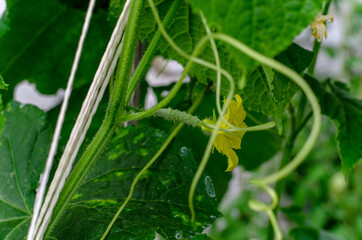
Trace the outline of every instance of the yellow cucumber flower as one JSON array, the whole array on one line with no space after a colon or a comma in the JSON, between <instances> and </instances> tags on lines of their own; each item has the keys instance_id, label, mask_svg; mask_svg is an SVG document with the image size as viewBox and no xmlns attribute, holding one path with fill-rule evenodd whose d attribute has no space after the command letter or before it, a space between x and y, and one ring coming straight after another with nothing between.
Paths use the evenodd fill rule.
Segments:
<instances>
[{"instance_id":1,"label":"yellow cucumber flower","mask_svg":"<svg viewBox=\"0 0 362 240\"><path fill-rule=\"evenodd\" d=\"M331 20L332 23L334 20L333 16L329 15L322 15L317 17L316 17L315 21L311 24L309 25L313 28L313 32L312 35L320 42L322 41L323 37L327 38L327 33L326 28L324 24L327 20Z\"/></svg>"},{"instance_id":2,"label":"yellow cucumber flower","mask_svg":"<svg viewBox=\"0 0 362 240\"><path fill-rule=\"evenodd\" d=\"M238 157L233 149L241 149L241 141L243 136L246 132L239 132L229 133L222 131L218 131L218 132L213 143L215 148L221 153L226 155L228 158L228 167L226 171L232 171L238 164ZM243 122L246 116L246 113L244 109L242 104L242 100L240 96L236 94L235 97L236 101L232 99L229 104L227 112L224 117L229 123L236 127L242 128L246 128L248 126ZM230 127L223 121L220 126L221 129L230 129ZM205 122L210 124L211 120L206 119ZM207 130L203 128L204 131Z\"/></svg>"}]
</instances>

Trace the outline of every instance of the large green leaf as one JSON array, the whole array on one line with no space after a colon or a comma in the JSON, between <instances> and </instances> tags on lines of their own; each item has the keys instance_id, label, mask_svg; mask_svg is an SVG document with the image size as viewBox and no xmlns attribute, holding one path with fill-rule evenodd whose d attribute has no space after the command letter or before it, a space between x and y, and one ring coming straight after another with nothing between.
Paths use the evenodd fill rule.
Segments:
<instances>
[{"instance_id":1,"label":"large green leaf","mask_svg":"<svg viewBox=\"0 0 362 240\"><path fill-rule=\"evenodd\" d=\"M74 57L84 19L84 12L78 9L63 6L56 0L34 0L30 1L20 0L7 0L7 14L0 20L0 24L9 24L10 30L1 30L0 37L0 72L10 85L9 92L3 95L6 103L12 96L13 90L17 83L25 79L36 84L39 91L48 94L53 94L60 88L65 88L67 80ZM92 80L101 58L108 40L111 30L110 24L106 20L106 13L102 9L93 15L93 16L76 77L74 87L77 88L86 84Z\"/></svg>"},{"instance_id":2,"label":"large green leaf","mask_svg":"<svg viewBox=\"0 0 362 240\"><path fill-rule=\"evenodd\" d=\"M262 113L262 114L272 116L277 124L278 129L280 134L282 127L282 117L288 104L298 88L292 81L281 74L264 66L257 68L249 74L247 83L244 89L238 92L243 99L244 106L249 110ZM277 56L276 59L287 66L299 73L302 73L307 68L311 61L313 56L312 52L306 50L295 44L293 44Z\"/></svg>"},{"instance_id":3,"label":"large green leaf","mask_svg":"<svg viewBox=\"0 0 362 240\"><path fill-rule=\"evenodd\" d=\"M249 110L272 116L278 125L279 134L282 130L282 116L292 97L298 88L289 80L280 74L266 68L259 67L249 73L248 78L247 85L243 91L238 91L243 98L245 107ZM300 32L313 18L319 8L312 4L306 3L302 6L297 3L301 1L289 1L289 4L272 2L274 7L285 4L288 8L283 10L301 7L300 11L292 11L285 16L285 13L277 17L293 18L299 22L292 24L295 28L293 31L285 31L291 24L292 23L288 22L273 30L282 32L284 34L290 34L286 42L284 38L281 45L279 39L268 36L273 44L263 44L269 47L273 50L273 54L268 54L273 56L280 52L282 52L275 58L300 73L309 65L314 54L294 44L290 45L293 36ZM205 30L199 15L191 12L190 8L186 3L182 3L168 31L173 40L185 51L190 53L201 38L206 35ZM235 81L240 80L241 68L247 63L238 64L230 54L230 50L220 45L219 51L222 67L231 73ZM147 6L144 11L143 23L141 28L140 35L141 40L148 44L157 29L152 12ZM205 68L199 65L195 65L189 74L194 77L199 81L204 82L217 79L215 71ZM169 59L175 59L185 66L186 60L180 56L163 40L159 45L159 54ZM199 56L207 61L214 62L214 57L209 44ZM165 1L158 1L158 9L161 17L165 15L172 1ZM119 13L122 5L119 0L112 0L114 6L110 9L113 14ZM278 18L266 20L271 24L262 22L257 28L267 31L274 20L279 22ZM222 94L227 95L228 89L228 85L224 79L222 87ZM215 1L212 1L204 6L203 11L205 11L213 5ZM234 21L245 21L244 17L239 13L234 15L241 19ZM223 12L222 8L216 8L209 11L219 11ZM238 32L246 31L245 25L238 30ZM263 2L261 7L267 7L270 3ZM266 71L271 74L270 79L267 78ZM191 5L198 4L197 1L191 1ZM251 10L246 7L241 12ZM311 9L308 13L304 12L309 8ZM235 24L232 20L227 24ZM230 3L222 2L225 6ZM233 49L231 52L238 52ZM299 21L300 17L304 20ZM307 16L307 20L303 18ZM299 29L297 33L295 29Z\"/></svg>"},{"instance_id":4,"label":"large green leaf","mask_svg":"<svg viewBox=\"0 0 362 240\"><path fill-rule=\"evenodd\" d=\"M315 79L309 76L305 79L307 80L319 100L319 102L323 114L330 118L334 123L337 129L337 134L336 138L340 157L342 162L342 169L345 174L353 168L357 162L362 159L362 150L361 145L362 133L361 129L362 123L362 100L354 98L350 95L346 89L346 86L338 82L334 84L329 83L328 85L332 91L327 91L326 86L322 85Z\"/></svg>"},{"instance_id":5,"label":"large green leaf","mask_svg":"<svg viewBox=\"0 0 362 240\"><path fill-rule=\"evenodd\" d=\"M200 18L199 14L193 14L189 6L186 2L182 2L168 29L168 33L176 44L184 51L191 54L198 43L206 34L205 28ZM151 41L158 28L154 19L154 15L147 3L143 15L139 37L143 43L147 46ZM225 49L222 45L218 45L219 54L222 68L230 72L230 73L236 81L241 77L241 68ZM190 71L189 75L194 78L203 83L216 80L216 72L197 64L194 64ZM167 59L173 59L185 66L188 60L181 56L162 38L157 53ZM161 19L163 19L171 5L175 1L169 0L161 0L157 1L154 1L157 6ZM110 8L111 16L116 17L120 14L124 0L111 0ZM210 62L215 63L213 53L209 43L201 52L198 57ZM228 89L227 81L224 79L225 84L224 88Z\"/></svg>"},{"instance_id":6,"label":"large green leaf","mask_svg":"<svg viewBox=\"0 0 362 240\"><path fill-rule=\"evenodd\" d=\"M209 23L220 31L233 37L246 44L252 48L268 56L273 57L286 48L299 33L311 23L316 15L322 8L323 0L288 0L248 1L232 0L228 1L220 0L188 0L195 10L203 12ZM242 54L237 50L230 47L232 55L237 57L241 65L249 68L256 64L251 59Z\"/></svg>"},{"instance_id":7,"label":"large green leaf","mask_svg":"<svg viewBox=\"0 0 362 240\"><path fill-rule=\"evenodd\" d=\"M0 239L13 240L17 239L22 240L26 235L32 214L32 209L40 175L42 171L51 141L51 137L49 129L45 123L45 114L40 110L33 106L29 105L22 106L18 103L13 102L5 108L3 115L5 119L4 127L0 137L0 180L1 184L0 191Z\"/></svg>"},{"instance_id":8,"label":"large green leaf","mask_svg":"<svg viewBox=\"0 0 362 240\"><path fill-rule=\"evenodd\" d=\"M190 149L175 141L152 167L142 176L135 189L133 197L116 221L107 239L154 239L156 230L166 239L184 238L188 239L201 233L206 226L212 223L219 214L216 209L216 204L214 188L210 176L203 175L198 186L195 196L196 222L190 223L187 197L190 184L197 166ZM99 239L129 192L130 186L135 176L140 170L152 157L168 136L163 132L153 128L142 128L130 127L125 129L121 129L111 142L101 158L94 165L53 232L54 236L58 239Z\"/></svg>"}]
</instances>

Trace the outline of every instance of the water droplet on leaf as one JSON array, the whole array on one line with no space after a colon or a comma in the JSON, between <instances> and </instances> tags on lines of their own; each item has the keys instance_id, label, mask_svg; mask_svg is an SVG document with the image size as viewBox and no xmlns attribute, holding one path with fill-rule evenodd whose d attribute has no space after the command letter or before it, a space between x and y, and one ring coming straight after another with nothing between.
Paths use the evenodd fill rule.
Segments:
<instances>
[{"instance_id":1,"label":"water droplet on leaf","mask_svg":"<svg viewBox=\"0 0 362 240\"><path fill-rule=\"evenodd\" d=\"M185 157L188 153L188 148L184 146L182 147L181 147L180 151L180 155L181 157Z\"/></svg>"},{"instance_id":2,"label":"water droplet on leaf","mask_svg":"<svg viewBox=\"0 0 362 240\"><path fill-rule=\"evenodd\" d=\"M214 198L216 196L214 186L213 186L211 178L208 176L206 176L205 179L205 185L207 193L211 198Z\"/></svg>"},{"instance_id":3,"label":"water droplet on leaf","mask_svg":"<svg viewBox=\"0 0 362 240\"><path fill-rule=\"evenodd\" d=\"M181 232L177 232L175 235L176 240L177 239L181 239L182 237L182 233Z\"/></svg>"}]
</instances>

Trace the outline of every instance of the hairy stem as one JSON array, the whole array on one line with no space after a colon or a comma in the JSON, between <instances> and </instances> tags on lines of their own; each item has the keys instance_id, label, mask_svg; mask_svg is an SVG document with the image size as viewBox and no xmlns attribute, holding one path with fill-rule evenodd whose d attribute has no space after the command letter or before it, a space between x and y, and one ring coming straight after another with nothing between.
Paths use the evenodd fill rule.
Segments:
<instances>
[{"instance_id":1,"label":"hairy stem","mask_svg":"<svg viewBox=\"0 0 362 240\"><path fill-rule=\"evenodd\" d=\"M156 111L164 107L174 98L181 87L183 79L186 77L192 66L193 62L193 58L189 60L179 80L178 81L171 90L167 97L165 98L155 106L150 109L146 110L145 111L136 113L132 115L124 116L119 120L124 121L139 120L154 114ZM195 57L200 53L204 46L202 43L197 45L194 51L192 56Z\"/></svg>"},{"instance_id":2,"label":"hairy stem","mask_svg":"<svg viewBox=\"0 0 362 240\"><path fill-rule=\"evenodd\" d=\"M161 31L162 30L158 30L154 36L151 42L143 56L136 70L132 76L128 86L126 97L125 104L128 104L135 89L138 83L142 78L145 74L157 50L162 36ZM167 29L170 25L178 9L182 2L182 0L175 0L174 2L168 11L162 23L164 28Z\"/></svg>"},{"instance_id":3,"label":"hairy stem","mask_svg":"<svg viewBox=\"0 0 362 240\"><path fill-rule=\"evenodd\" d=\"M190 125L194 127L201 127L202 121L197 117L188 113L181 111L169 108L167 109L160 109L154 114L157 116L163 118L167 120L181 122Z\"/></svg>"},{"instance_id":4,"label":"hairy stem","mask_svg":"<svg viewBox=\"0 0 362 240\"><path fill-rule=\"evenodd\" d=\"M120 56L116 78L113 85L113 90L110 99L105 118L95 137L89 145L69 177L66 182L55 207L51 222L46 233L47 237L61 216L80 185L86 176L91 167L103 150L105 146L110 140L116 126L115 121L117 114L121 114L124 110L124 101L132 65L137 42L137 31L140 20L140 15L144 1L142 0L134 0L131 5L129 20L124 37L124 47Z\"/></svg>"}]
</instances>

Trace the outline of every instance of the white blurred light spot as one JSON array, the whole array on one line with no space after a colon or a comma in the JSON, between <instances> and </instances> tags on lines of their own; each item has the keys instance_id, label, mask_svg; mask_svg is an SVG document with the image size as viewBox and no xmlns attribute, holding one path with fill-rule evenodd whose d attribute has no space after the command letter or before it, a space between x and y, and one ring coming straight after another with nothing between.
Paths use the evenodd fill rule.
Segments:
<instances>
[{"instance_id":1,"label":"white blurred light spot","mask_svg":"<svg viewBox=\"0 0 362 240\"><path fill-rule=\"evenodd\" d=\"M234 208L230 213L231 217L236 220L239 219L241 214L240 215L240 210L236 208Z\"/></svg>"},{"instance_id":2,"label":"white blurred light spot","mask_svg":"<svg viewBox=\"0 0 362 240\"><path fill-rule=\"evenodd\" d=\"M159 56L153 60L153 61L151 69L149 71L146 76L146 79L149 85L153 87L158 86L166 86L174 82L177 82L181 76L184 69L183 68L181 64L173 60L166 60ZM186 83L190 81L190 77L186 76L183 82Z\"/></svg>"},{"instance_id":3,"label":"white blurred light spot","mask_svg":"<svg viewBox=\"0 0 362 240\"><path fill-rule=\"evenodd\" d=\"M42 94L36 89L35 84L32 84L27 81L23 81L16 86L14 93L14 100L23 104L30 104L34 105L43 110L47 111L53 108L59 104L60 104L64 96L64 92L66 92L62 89L58 90L56 94L54 95L46 95Z\"/></svg>"},{"instance_id":4,"label":"white blurred light spot","mask_svg":"<svg viewBox=\"0 0 362 240\"><path fill-rule=\"evenodd\" d=\"M228 225L226 219L222 218L218 219L216 221L216 226L217 230L221 231L225 229L227 226Z\"/></svg>"},{"instance_id":5,"label":"white blurred light spot","mask_svg":"<svg viewBox=\"0 0 362 240\"><path fill-rule=\"evenodd\" d=\"M161 95L164 99L170 92L170 91L165 90L163 91L162 91Z\"/></svg>"},{"instance_id":6,"label":"white blurred light spot","mask_svg":"<svg viewBox=\"0 0 362 240\"><path fill-rule=\"evenodd\" d=\"M148 88L146 97L145 102L145 109L149 109L151 108L157 104L157 98L155 94L152 89L153 88Z\"/></svg>"},{"instance_id":7,"label":"white blurred light spot","mask_svg":"<svg viewBox=\"0 0 362 240\"><path fill-rule=\"evenodd\" d=\"M170 84L178 81L182 74L183 70L182 65L175 61L171 60L166 60L159 56L153 60L152 66L146 75L146 79L150 87L154 87L161 86L166 86ZM145 101L145 109L149 109L157 104L157 98L155 94L152 89L153 88L148 88ZM162 97L166 97L170 91L163 91L161 95ZM191 80L187 75L183 81L185 84Z\"/></svg>"},{"instance_id":8,"label":"white blurred light spot","mask_svg":"<svg viewBox=\"0 0 362 240\"><path fill-rule=\"evenodd\" d=\"M6 9L6 1L4 0L0 0L0 19L4 13Z\"/></svg>"}]
</instances>

